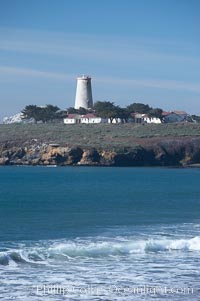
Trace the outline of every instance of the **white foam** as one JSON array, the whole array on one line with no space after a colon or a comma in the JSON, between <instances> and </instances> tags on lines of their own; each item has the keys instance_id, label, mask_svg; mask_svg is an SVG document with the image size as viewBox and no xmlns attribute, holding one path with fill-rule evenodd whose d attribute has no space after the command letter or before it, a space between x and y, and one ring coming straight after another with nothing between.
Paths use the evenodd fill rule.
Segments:
<instances>
[{"instance_id":1,"label":"white foam","mask_svg":"<svg viewBox=\"0 0 200 301\"><path fill-rule=\"evenodd\" d=\"M32 247L25 247L19 250L15 249L4 252L0 252L0 265L32 263L37 264L47 264L53 261L60 261L67 260L79 257L93 258L102 257L109 257L134 256L134 254L138 254L168 252L176 252L174 251L189 252L200 251L200 236L188 239L165 239L167 238L157 239L135 240L131 238L124 240L117 238L116 240L112 239L113 240L95 241L95 242L90 239L86 239L81 241L77 240L70 241L54 242L51 248L49 245L49 241L46 246L44 245L39 245Z\"/></svg>"},{"instance_id":2,"label":"white foam","mask_svg":"<svg viewBox=\"0 0 200 301\"><path fill-rule=\"evenodd\" d=\"M49 250L52 256L55 254L59 254L66 255L70 257L74 257L81 256L91 257L118 256L124 256L130 254L135 254L151 252L163 252L174 251L178 250L183 252L190 251L200 251L200 237L196 237L189 239L161 239L155 240L156 239L143 240L138 240L134 241L130 240L113 242L113 241L98 242L92 243L94 242L72 243L68 242L55 245L51 248Z\"/></svg>"},{"instance_id":3,"label":"white foam","mask_svg":"<svg viewBox=\"0 0 200 301\"><path fill-rule=\"evenodd\" d=\"M192 283L195 289L199 287L199 272L196 264L200 254L200 236L184 238L177 235L176 238L153 233L149 238L146 236L89 237L82 239L65 240L28 242L23 244L18 243L14 243L8 248L2 248L3 252L0 252L0 276L4 293L5 300L39 300L39 296L36 293L36 285L45 284L50 286L57 284L72 288L82 287L86 288L91 284L92 288L97 286L103 289L104 295L91 295L90 292L82 295L71 290L67 296L66 300L111 300L110 296L109 287L115 286L123 288L128 286L133 287L147 285L169 286L173 284L173 286L182 287L183 283ZM129 300L141 300L141 296L132 295L132 294L126 296L113 292L112 299L120 301ZM45 300L64 300L61 296L50 296L45 296ZM188 301L188 295L185 300L181 295L181 301ZM169 295L170 300L179 300Z\"/></svg>"}]
</instances>

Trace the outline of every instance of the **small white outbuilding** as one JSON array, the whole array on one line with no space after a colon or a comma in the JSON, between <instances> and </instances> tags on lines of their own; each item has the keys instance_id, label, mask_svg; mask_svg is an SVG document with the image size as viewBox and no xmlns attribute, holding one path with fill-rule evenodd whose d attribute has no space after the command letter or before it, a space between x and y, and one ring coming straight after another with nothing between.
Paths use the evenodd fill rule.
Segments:
<instances>
[{"instance_id":1,"label":"small white outbuilding","mask_svg":"<svg viewBox=\"0 0 200 301\"><path fill-rule=\"evenodd\" d=\"M65 125L66 124L76 124L80 123L81 117L81 115L75 114L69 114L68 117L67 117L63 119Z\"/></svg>"}]
</instances>

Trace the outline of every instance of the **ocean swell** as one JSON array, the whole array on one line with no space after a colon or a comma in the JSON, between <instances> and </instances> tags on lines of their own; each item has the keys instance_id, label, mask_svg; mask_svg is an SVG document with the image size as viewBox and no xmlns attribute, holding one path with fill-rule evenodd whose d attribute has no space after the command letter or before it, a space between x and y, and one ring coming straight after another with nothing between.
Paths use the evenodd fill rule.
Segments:
<instances>
[{"instance_id":1,"label":"ocean swell","mask_svg":"<svg viewBox=\"0 0 200 301\"><path fill-rule=\"evenodd\" d=\"M25 247L22 249L11 249L0 253L0 265L4 265L17 264L15 265L24 264L54 264L76 258L103 258L110 257L133 256L136 254L156 253L171 252L189 252L200 251L200 236L188 239L162 239L136 240L134 241L130 239L113 241L113 240L100 241L92 242L92 240L77 241L77 240L72 241L52 242L48 242L45 247L44 241L41 246L39 245L31 247Z\"/></svg>"}]
</instances>

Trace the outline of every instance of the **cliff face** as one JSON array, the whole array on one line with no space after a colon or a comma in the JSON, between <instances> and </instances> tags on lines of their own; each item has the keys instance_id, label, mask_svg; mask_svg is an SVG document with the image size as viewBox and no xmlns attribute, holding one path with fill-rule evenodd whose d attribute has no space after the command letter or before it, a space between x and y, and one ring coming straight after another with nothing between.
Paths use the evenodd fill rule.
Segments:
<instances>
[{"instance_id":1,"label":"cliff face","mask_svg":"<svg viewBox=\"0 0 200 301\"><path fill-rule=\"evenodd\" d=\"M0 145L0 165L56 165L61 166L76 165L99 166L185 166L193 164L200 164L200 137L190 137L162 138L154 138L142 139L137 141L137 147L128 147L120 150L116 150L89 148L75 147L52 145L34 142L26 142L20 147L4 144Z\"/></svg>"}]
</instances>

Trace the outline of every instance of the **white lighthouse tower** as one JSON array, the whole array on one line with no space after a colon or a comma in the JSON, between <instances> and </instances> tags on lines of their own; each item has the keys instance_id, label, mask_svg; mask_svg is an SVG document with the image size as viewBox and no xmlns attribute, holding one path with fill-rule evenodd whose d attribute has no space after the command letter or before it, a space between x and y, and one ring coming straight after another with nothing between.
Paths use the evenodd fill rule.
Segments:
<instances>
[{"instance_id":1,"label":"white lighthouse tower","mask_svg":"<svg viewBox=\"0 0 200 301\"><path fill-rule=\"evenodd\" d=\"M91 84L91 77L83 75L82 77L78 77L77 80L77 85L75 103L75 109L79 109L81 107L88 109L93 107L92 89Z\"/></svg>"}]
</instances>

